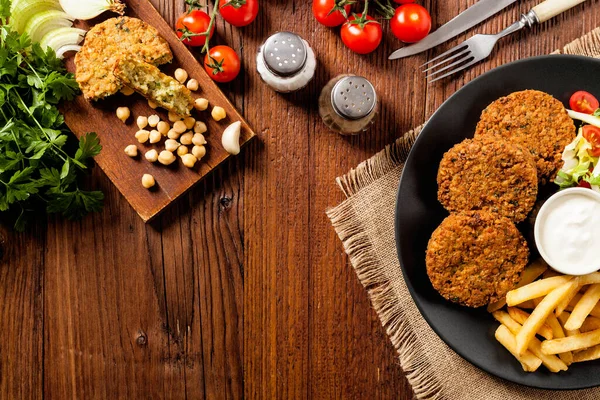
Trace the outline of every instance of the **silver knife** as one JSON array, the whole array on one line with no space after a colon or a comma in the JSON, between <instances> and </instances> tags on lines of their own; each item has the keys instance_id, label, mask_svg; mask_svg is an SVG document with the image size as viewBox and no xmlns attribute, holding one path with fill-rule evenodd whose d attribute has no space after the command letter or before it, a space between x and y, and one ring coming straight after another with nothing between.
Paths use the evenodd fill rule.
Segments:
<instances>
[{"instance_id":1,"label":"silver knife","mask_svg":"<svg viewBox=\"0 0 600 400\"><path fill-rule=\"evenodd\" d=\"M391 60L405 57L420 53L447 41L490 17L515 2L517 0L481 0L436 30L421 41L409 46L404 47L392 53L389 58Z\"/></svg>"}]
</instances>

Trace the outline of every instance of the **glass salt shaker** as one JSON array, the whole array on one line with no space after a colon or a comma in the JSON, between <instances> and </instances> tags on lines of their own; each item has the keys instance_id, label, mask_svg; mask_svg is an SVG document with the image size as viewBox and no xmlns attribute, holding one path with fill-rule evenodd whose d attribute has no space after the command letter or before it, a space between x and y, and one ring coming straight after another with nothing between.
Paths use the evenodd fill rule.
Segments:
<instances>
[{"instance_id":1,"label":"glass salt shaker","mask_svg":"<svg viewBox=\"0 0 600 400\"><path fill-rule=\"evenodd\" d=\"M264 82L278 92L287 93L296 91L306 86L314 76L316 68L316 58L314 52L307 42L298 35L291 32L278 32L268 38L265 42L259 49L257 56L257 70Z\"/></svg>"},{"instance_id":2,"label":"glass salt shaker","mask_svg":"<svg viewBox=\"0 0 600 400\"><path fill-rule=\"evenodd\" d=\"M367 130L373 122L379 108L377 95L373 86L366 78L354 75L340 75L328 82L322 90L319 99L319 113L324 122L330 129L343 135L354 135Z\"/></svg>"}]
</instances>

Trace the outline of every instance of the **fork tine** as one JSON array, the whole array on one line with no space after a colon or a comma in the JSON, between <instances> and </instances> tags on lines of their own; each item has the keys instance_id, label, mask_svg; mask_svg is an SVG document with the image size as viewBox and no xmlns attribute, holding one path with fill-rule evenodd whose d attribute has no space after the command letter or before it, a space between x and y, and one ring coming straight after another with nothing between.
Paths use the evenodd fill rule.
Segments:
<instances>
[{"instance_id":1,"label":"fork tine","mask_svg":"<svg viewBox=\"0 0 600 400\"><path fill-rule=\"evenodd\" d=\"M421 65L420 68L425 67L423 66L427 65L456 51L463 50L463 46L464 47L468 48L468 44L465 43L467 42L464 42L460 44L443 53L436 57Z\"/></svg>"},{"instance_id":2,"label":"fork tine","mask_svg":"<svg viewBox=\"0 0 600 400\"><path fill-rule=\"evenodd\" d=\"M475 58L475 59L457 69L456 69L436 78L428 82L432 83L439 80L449 76L462 70L469 67L478 62L482 60Z\"/></svg>"},{"instance_id":3,"label":"fork tine","mask_svg":"<svg viewBox=\"0 0 600 400\"><path fill-rule=\"evenodd\" d=\"M469 53L464 57L442 68L440 68L432 72L425 77L429 79L435 76L444 71L446 71L467 61L471 58L475 57Z\"/></svg>"},{"instance_id":4,"label":"fork tine","mask_svg":"<svg viewBox=\"0 0 600 400\"><path fill-rule=\"evenodd\" d=\"M423 71L424 73L431 70L436 68L456 58L469 53L471 52L469 48L467 47L466 49L454 55L443 60L438 63L431 66L424 70Z\"/></svg>"}]
</instances>

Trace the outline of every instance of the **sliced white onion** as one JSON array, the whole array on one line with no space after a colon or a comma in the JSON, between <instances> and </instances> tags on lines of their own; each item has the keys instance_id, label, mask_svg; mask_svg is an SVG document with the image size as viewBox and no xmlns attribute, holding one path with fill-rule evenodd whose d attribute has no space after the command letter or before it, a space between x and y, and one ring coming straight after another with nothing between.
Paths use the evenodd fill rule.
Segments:
<instances>
[{"instance_id":1,"label":"sliced white onion","mask_svg":"<svg viewBox=\"0 0 600 400\"><path fill-rule=\"evenodd\" d=\"M125 4L118 0L60 0L60 5L66 13L79 20L89 20L101 14L106 11L112 11L122 15L124 14Z\"/></svg>"},{"instance_id":2,"label":"sliced white onion","mask_svg":"<svg viewBox=\"0 0 600 400\"><path fill-rule=\"evenodd\" d=\"M73 18L62 11L58 10L47 10L34 14L29 20L24 30L30 37L33 42L38 42L48 33L56 29L63 27L71 27L73 24Z\"/></svg>"},{"instance_id":3,"label":"sliced white onion","mask_svg":"<svg viewBox=\"0 0 600 400\"><path fill-rule=\"evenodd\" d=\"M65 53L69 51L73 51L77 52L80 51L82 46L78 45L67 45L63 46L56 51L56 54L57 58L63 58L64 54Z\"/></svg>"},{"instance_id":4,"label":"sliced white onion","mask_svg":"<svg viewBox=\"0 0 600 400\"><path fill-rule=\"evenodd\" d=\"M60 10L60 5L57 0L20 0L11 11L11 15L9 21L9 23L16 32L23 33L27 22L35 15L44 11L51 10Z\"/></svg>"},{"instance_id":5,"label":"sliced white onion","mask_svg":"<svg viewBox=\"0 0 600 400\"><path fill-rule=\"evenodd\" d=\"M568 114L572 119L579 120L581 121L597 127L600 127L600 118L589 114L582 113L567 109Z\"/></svg>"},{"instance_id":6,"label":"sliced white onion","mask_svg":"<svg viewBox=\"0 0 600 400\"><path fill-rule=\"evenodd\" d=\"M55 51L57 51L64 46L71 45L76 45L80 43L85 35L86 31L81 29L70 27L62 27L54 30L50 32L43 37L40 42L40 46L44 49L51 47Z\"/></svg>"}]
</instances>

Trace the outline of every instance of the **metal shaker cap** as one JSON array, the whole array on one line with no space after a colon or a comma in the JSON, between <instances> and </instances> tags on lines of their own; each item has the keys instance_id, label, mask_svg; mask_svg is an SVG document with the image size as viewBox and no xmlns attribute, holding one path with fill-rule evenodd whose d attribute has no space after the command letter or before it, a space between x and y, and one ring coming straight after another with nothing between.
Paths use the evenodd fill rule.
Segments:
<instances>
[{"instance_id":1,"label":"metal shaker cap","mask_svg":"<svg viewBox=\"0 0 600 400\"><path fill-rule=\"evenodd\" d=\"M266 65L270 71L279 76L289 76L297 74L303 69L306 62L307 54L306 46L301 37L296 34L289 32L278 32L268 38L263 47L263 57Z\"/></svg>"},{"instance_id":2,"label":"metal shaker cap","mask_svg":"<svg viewBox=\"0 0 600 400\"><path fill-rule=\"evenodd\" d=\"M375 107L377 100L377 96L374 87L366 78L358 76L348 76L338 81L332 90L331 99L334 110L341 116L348 119L355 120L363 118L369 115Z\"/></svg>"}]
</instances>

